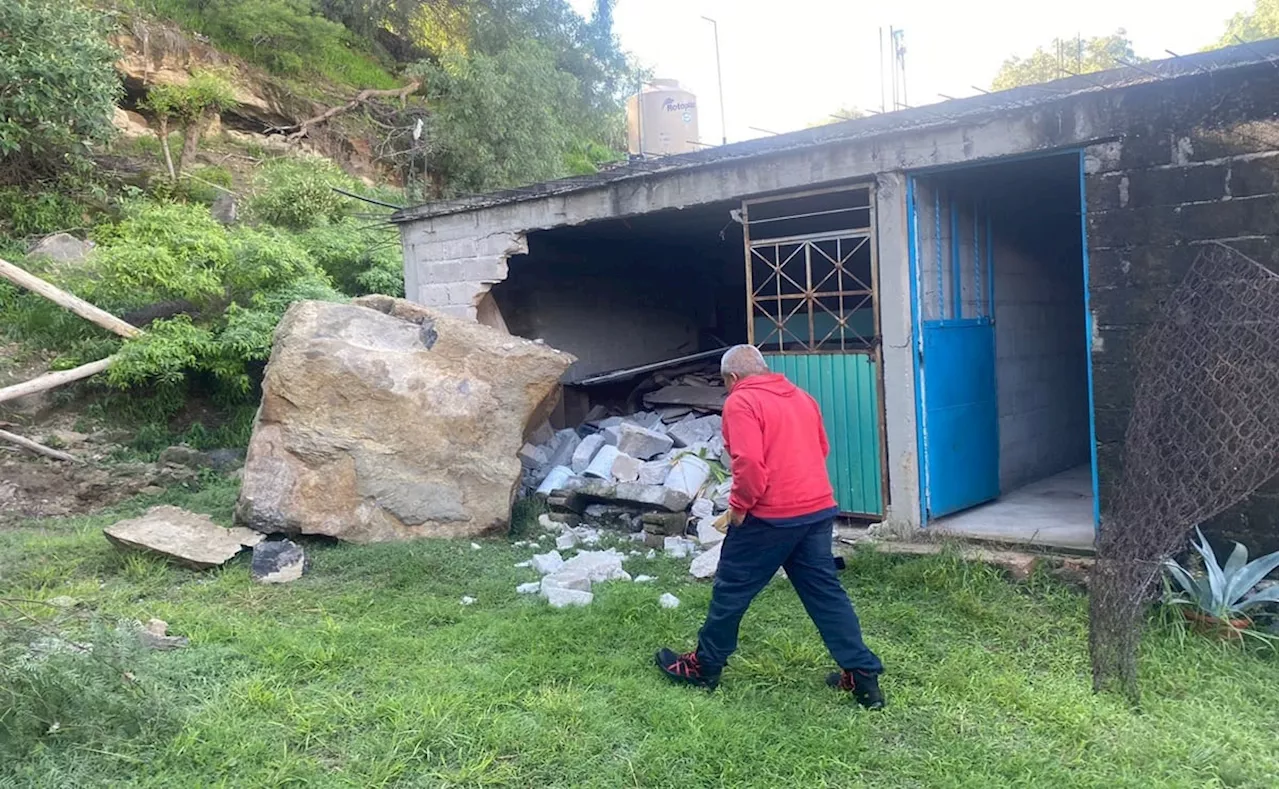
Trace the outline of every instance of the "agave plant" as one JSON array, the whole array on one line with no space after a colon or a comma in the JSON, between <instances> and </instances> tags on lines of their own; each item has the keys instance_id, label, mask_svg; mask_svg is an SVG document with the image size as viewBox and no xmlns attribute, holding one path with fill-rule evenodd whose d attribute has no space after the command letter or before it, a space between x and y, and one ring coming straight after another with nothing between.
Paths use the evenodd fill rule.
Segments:
<instances>
[{"instance_id":1,"label":"agave plant","mask_svg":"<svg viewBox=\"0 0 1280 789\"><path fill-rule=\"evenodd\" d=\"M1274 584L1253 592L1261 580L1280 565L1280 551L1249 562L1247 548L1237 542L1225 565L1220 565L1211 546L1197 526L1198 541L1193 544L1204 560L1205 572L1203 576L1194 575L1172 560L1164 562L1168 573L1180 588L1183 596L1172 598L1171 603L1196 606L1202 613L1224 622L1248 617L1248 612L1264 604L1280 602L1280 587Z\"/></svg>"}]
</instances>

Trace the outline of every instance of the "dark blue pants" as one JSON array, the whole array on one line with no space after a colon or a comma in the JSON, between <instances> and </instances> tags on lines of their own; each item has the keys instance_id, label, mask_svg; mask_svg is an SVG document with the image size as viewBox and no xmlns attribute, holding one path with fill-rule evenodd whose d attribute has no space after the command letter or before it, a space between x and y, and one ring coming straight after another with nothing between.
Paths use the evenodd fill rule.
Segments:
<instances>
[{"instance_id":1,"label":"dark blue pants","mask_svg":"<svg viewBox=\"0 0 1280 789\"><path fill-rule=\"evenodd\" d=\"M703 669L711 673L719 673L737 647L739 625L752 600L772 579L779 567L783 568L836 663L843 669L855 669L878 674L883 670L880 660L864 643L858 619L851 603L837 576L832 551L832 518L825 517L810 524L780 527L769 525L749 516L742 525L730 527L722 546L721 556L714 580L712 600L706 621L699 634L698 657Z\"/></svg>"}]
</instances>

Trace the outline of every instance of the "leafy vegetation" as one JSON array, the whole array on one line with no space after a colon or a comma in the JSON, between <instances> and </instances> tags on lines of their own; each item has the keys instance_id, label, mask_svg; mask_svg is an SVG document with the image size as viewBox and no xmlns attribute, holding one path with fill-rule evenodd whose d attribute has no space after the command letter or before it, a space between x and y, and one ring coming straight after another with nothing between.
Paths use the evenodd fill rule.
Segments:
<instances>
[{"instance_id":1,"label":"leafy vegetation","mask_svg":"<svg viewBox=\"0 0 1280 789\"><path fill-rule=\"evenodd\" d=\"M253 584L243 557L222 570L198 573L114 549L101 537L101 526L155 503L174 503L228 522L237 492L234 483L214 481L198 492L170 492L94 518L42 522L0 533L0 598L44 601L68 595L82 602L74 618L40 602L18 604L22 611L77 642L95 642L94 624L159 617L192 645L174 652L119 656L144 694L128 697L119 677L78 664L50 666L38 680L0 680L19 694L21 727L0 718L0 783L46 786L392 786L1029 786L1268 786L1275 781L1277 692L1274 651L1261 644L1234 644L1194 636L1174 617L1154 621L1140 657L1147 695L1139 712L1115 696L1091 692L1084 598L1039 575L1022 587L952 556L898 558L867 552L854 555L842 577L859 607L868 639L886 661L887 711L868 715L822 685L830 660L788 583L776 580L761 594L744 623L742 646L715 695L670 685L651 664L656 646L691 644L710 597L710 585L688 580L686 560L631 558L628 570L658 577L656 584L605 583L589 608L558 611L513 590L533 575L512 565L533 551L491 541L475 552L463 540L363 546L308 543L313 571L288 587ZM74 676L83 700L72 707L38 702L27 687L61 683ZM683 601L674 611L657 606L662 591ZM164 706L154 726L146 722L156 700ZM463 608L462 594L479 600Z\"/></svg>"},{"instance_id":2,"label":"leafy vegetation","mask_svg":"<svg viewBox=\"0 0 1280 789\"><path fill-rule=\"evenodd\" d=\"M1084 74L1121 67L1123 63L1146 62L1145 58L1138 58L1124 28L1110 35L1083 39L1074 37L1055 39L1045 46L1038 47L1028 57L1012 56L1004 62L992 82L992 90L1002 90L1061 79L1076 74Z\"/></svg>"},{"instance_id":3,"label":"leafy vegetation","mask_svg":"<svg viewBox=\"0 0 1280 789\"><path fill-rule=\"evenodd\" d=\"M0 181L15 182L29 178L84 152L88 146L111 138L111 117L122 88L113 69L115 53L106 40L106 25L100 16L71 2L46 2L42 0L3 0L0 4L0 106Z\"/></svg>"},{"instance_id":4,"label":"leafy vegetation","mask_svg":"<svg viewBox=\"0 0 1280 789\"><path fill-rule=\"evenodd\" d=\"M1249 12L1241 12L1232 17L1227 23L1225 32L1215 46L1222 47L1237 45L1241 43L1274 38L1280 35L1280 17L1277 0L1254 0L1254 8Z\"/></svg>"},{"instance_id":5,"label":"leafy vegetation","mask_svg":"<svg viewBox=\"0 0 1280 789\"><path fill-rule=\"evenodd\" d=\"M1166 562L1165 567L1169 575L1181 590L1181 594L1170 594L1165 598L1170 604L1192 606L1201 613L1224 622L1247 617L1259 608L1280 603L1280 588L1271 585L1257 592L1254 588L1280 565L1280 553L1273 553L1248 562L1248 550L1237 542L1225 565L1220 565L1211 545L1197 526L1197 541L1192 545L1204 561L1204 575L1197 575L1171 560Z\"/></svg>"},{"instance_id":6,"label":"leafy vegetation","mask_svg":"<svg viewBox=\"0 0 1280 789\"><path fill-rule=\"evenodd\" d=\"M179 175L185 172L195 156L204 129L215 115L235 104L234 90L228 80L220 75L208 72L197 72L186 85L171 84L157 85L149 90L143 105L156 116L157 123L155 132L163 152L170 179L176 181ZM168 141L172 122L179 124L184 139L179 160L175 168Z\"/></svg>"}]
</instances>

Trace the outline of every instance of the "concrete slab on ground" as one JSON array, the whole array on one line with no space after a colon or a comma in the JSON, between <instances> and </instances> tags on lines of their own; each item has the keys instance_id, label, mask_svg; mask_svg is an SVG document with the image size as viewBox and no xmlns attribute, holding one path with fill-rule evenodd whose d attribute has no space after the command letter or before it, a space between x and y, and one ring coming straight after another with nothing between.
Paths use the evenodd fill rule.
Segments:
<instances>
[{"instance_id":1,"label":"concrete slab on ground","mask_svg":"<svg viewBox=\"0 0 1280 789\"><path fill-rule=\"evenodd\" d=\"M1065 550L1092 554L1094 550L1094 517L1091 470L1085 464L1003 495L996 501L933 522L927 530L931 532L943 532L960 538Z\"/></svg>"}]
</instances>

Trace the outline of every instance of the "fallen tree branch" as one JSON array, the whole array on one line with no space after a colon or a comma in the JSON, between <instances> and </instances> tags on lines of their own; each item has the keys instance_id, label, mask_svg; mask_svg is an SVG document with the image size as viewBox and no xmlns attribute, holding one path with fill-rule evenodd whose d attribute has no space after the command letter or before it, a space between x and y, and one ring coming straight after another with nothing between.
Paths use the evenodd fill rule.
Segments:
<instances>
[{"instance_id":1,"label":"fallen tree branch","mask_svg":"<svg viewBox=\"0 0 1280 789\"><path fill-rule=\"evenodd\" d=\"M126 338L133 338L143 333L140 329L95 306L72 294L68 293L15 265L0 258L0 277L46 298L58 305L106 329Z\"/></svg>"},{"instance_id":2,"label":"fallen tree branch","mask_svg":"<svg viewBox=\"0 0 1280 789\"><path fill-rule=\"evenodd\" d=\"M73 463L80 463L81 461L73 456L63 452L49 448L39 443L0 429L0 439L17 445L35 453L58 460Z\"/></svg>"},{"instance_id":3,"label":"fallen tree branch","mask_svg":"<svg viewBox=\"0 0 1280 789\"><path fill-rule=\"evenodd\" d=\"M48 373L24 382L0 388L0 403L51 389L92 376L107 369L116 357L112 356L104 359L86 364L72 369Z\"/></svg>"},{"instance_id":4,"label":"fallen tree branch","mask_svg":"<svg viewBox=\"0 0 1280 789\"><path fill-rule=\"evenodd\" d=\"M299 140L307 135L312 127L326 122L336 116L356 108L372 99L383 98L397 98L402 101L415 92L421 87L421 80L415 80L398 89L366 89L361 91L353 98L344 104L331 107L320 114L305 120L293 127L281 127L282 131L292 128L296 130L286 136L286 140L291 143Z\"/></svg>"}]
</instances>

